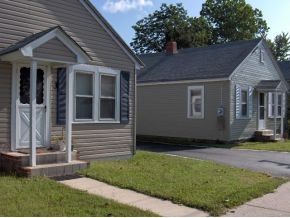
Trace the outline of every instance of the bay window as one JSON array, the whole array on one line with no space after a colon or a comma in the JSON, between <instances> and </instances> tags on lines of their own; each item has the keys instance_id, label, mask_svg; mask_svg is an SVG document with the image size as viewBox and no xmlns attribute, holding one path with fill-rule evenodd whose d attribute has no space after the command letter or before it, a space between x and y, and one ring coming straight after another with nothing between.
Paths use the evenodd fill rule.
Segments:
<instances>
[{"instance_id":1,"label":"bay window","mask_svg":"<svg viewBox=\"0 0 290 218\"><path fill-rule=\"evenodd\" d=\"M113 122L120 122L120 74L123 72L109 68L96 66L86 65L80 65L74 67L75 76L74 77L75 82L74 99L74 121L79 123L84 122L102 123Z\"/></svg>"}]
</instances>

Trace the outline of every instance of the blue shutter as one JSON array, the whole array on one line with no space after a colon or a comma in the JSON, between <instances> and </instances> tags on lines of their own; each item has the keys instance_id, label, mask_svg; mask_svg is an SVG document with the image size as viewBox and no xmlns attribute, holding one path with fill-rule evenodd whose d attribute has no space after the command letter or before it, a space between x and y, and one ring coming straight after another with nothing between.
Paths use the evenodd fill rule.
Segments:
<instances>
[{"instance_id":1,"label":"blue shutter","mask_svg":"<svg viewBox=\"0 0 290 218\"><path fill-rule=\"evenodd\" d=\"M241 101L241 89L240 85L237 84L236 87L236 94L235 92L236 96L236 100L235 98L236 106L235 104L236 108L236 112L235 110L236 114L236 117L237 119L240 118L241 110L240 112L241 108L240 109Z\"/></svg>"},{"instance_id":2,"label":"blue shutter","mask_svg":"<svg viewBox=\"0 0 290 218\"><path fill-rule=\"evenodd\" d=\"M252 117L253 105L253 89L254 91L253 87L249 86L248 89L248 117L250 118Z\"/></svg>"},{"instance_id":3,"label":"blue shutter","mask_svg":"<svg viewBox=\"0 0 290 218\"><path fill-rule=\"evenodd\" d=\"M123 124L128 124L129 122L129 92L130 94L129 85L130 74L129 72L121 71L120 80L120 123Z\"/></svg>"},{"instance_id":4,"label":"blue shutter","mask_svg":"<svg viewBox=\"0 0 290 218\"><path fill-rule=\"evenodd\" d=\"M66 114L66 68L58 68L57 71L57 119L56 121L57 125L63 125L65 124Z\"/></svg>"}]
</instances>

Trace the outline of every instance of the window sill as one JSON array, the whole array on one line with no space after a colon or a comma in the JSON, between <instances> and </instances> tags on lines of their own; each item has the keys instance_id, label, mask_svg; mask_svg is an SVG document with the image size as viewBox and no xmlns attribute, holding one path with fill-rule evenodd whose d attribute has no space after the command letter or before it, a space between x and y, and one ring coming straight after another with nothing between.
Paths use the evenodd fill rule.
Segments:
<instances>
[{"instance_id":1,"label":"window sill","mask_svg":"<svg viewBox=\"0 0 290 218\"><path fill-rule=\"evenodd\" d=\"M240 118L236 118L236 120L251 120L253 118L249 117L238 117Z\"/></svg>"},{"instance_id":2,"label":"window sill","mask_svg":"<svg viewBox=\"0 0 290 218\"><path fill-rule=\"evenodd\" d=\"M120 121L107 120L104 120L100 121L73 121L72 124L120 124Z\"/></svg>"},{"instance_id":3,"label":"window sill","mask_svg":"<svg viewBox=\"0 0 290 218\"><path fill-rule=\"evenodd\" d=\"M198 120L204 119L204 117L187 117L187 119L191 119Z\"/></svg>"}]
</instances>

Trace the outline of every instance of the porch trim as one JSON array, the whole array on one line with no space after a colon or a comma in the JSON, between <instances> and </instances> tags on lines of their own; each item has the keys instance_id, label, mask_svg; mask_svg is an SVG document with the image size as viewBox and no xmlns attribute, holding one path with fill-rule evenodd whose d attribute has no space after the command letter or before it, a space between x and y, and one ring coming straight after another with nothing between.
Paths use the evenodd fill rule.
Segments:
<instances>
[{"instance_id":1,"label":"porch trim","mask_svg":"<svg viewBox=\"0 0 290 218\"><path fill-rule=\"evenodd\" d=\"M34 59L32 62L31 60L30 75L30 114L29 135L30 139L29 143L30 147L30 166L36 166L36 91L37 71L37 63Z\"/></svg>"},{"instance_id":2,"label":"porch trim","mask_svg":"<svg viewBox=\"0 0 290 218\"><path fill-rule=\"evenodd\" d=\"M14 151L16 150L17 144L17 138L18 133L17 122L18 116L16 115L17 109L17 91L16 93L17 85L17 80L18 82L17 75L17 71L18 67L16 63L12 63L12 74L11 96L12 94L11 103L11 150Z\"/></svg>"},{"instance_id":3,"label":"porch trim","mask_svg":"<svg viewBox=\"0 0 290 218\"><path fill-rule=\"evenodd\" d=\"M73 109L73 78L74 76L73 69L72 65L67 65L66 70L67 68L66 75L66 160L67 162L71 162L71 153L72 133L72 129Z\"/></svg>"}]
</instances>

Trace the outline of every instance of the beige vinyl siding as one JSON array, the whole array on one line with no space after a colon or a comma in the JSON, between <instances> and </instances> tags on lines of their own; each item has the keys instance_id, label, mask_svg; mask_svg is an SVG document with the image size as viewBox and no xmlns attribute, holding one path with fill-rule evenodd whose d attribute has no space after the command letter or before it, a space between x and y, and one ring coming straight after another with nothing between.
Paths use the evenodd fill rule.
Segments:
<instances>
[{"instance_id":1,"label":"beige vinyl siding","mask_svg":"<svg viewBox=\"0 0 290 218\"><path fill-rule=\"evenodd\" d=\"M229 137L229 105L228 101L229 97L229 81L225 81L223 82L213 82L199 83L177 84L159 85L147 86L138 86L137 89L138 93L137 104L137 134L142 135L162 136L173 137L180 137L197 139L218 140L226 141ZM187 95L189 86L204 86L204 119L193 119L187 118L187 109L188 99ZM223 106L225 110L225 128L220 131L217 115L217 107Z\"/></svg>"},{"instance_id":2,"label":"beige vinyl siding","mask_svg":"<svg viewBox=\"0 0 290 218\"><path fill-rule=\"evenodd\" d=\"M10 148L10 120L11 114L10 116L11 102L11 74L12 68L11 64L4 62L0 62L0 82L1 80L0 89L0 151L7 150L11 149Z\"/></svg>"},{"instance_id":3,"label":"beige vinyl siding","mask_svg":"<svg viewBox=\"0 0 290 218\"><path fill-rule=\"evenodd\" d=\"M46 59L62 61L67 62L72 62L76 63L77 61L76 55L71 52L59 39L55 38L53 38L44 44L40 46L33 50L33 53L34 57L38 58L42 58Z\"/></svg>"},{"instance_id":4,"label":"beige vinyl siding","mask_svg":"<svg viewBox=\"0 0 290 218\"><path fill-rule=\"evenodd\" d=\"M99 123L91 124L73 124L72 135L72 141L74 148L79 151L80 159L91 160L102 158L107 158L121 156L129 156L133 154L134 138L134 129L135 121L134 117L135 109L135 98L134 100L135 92L135 85L134 69L132 65L131 68L127 68L123 70L131 72L130 77L130 98L129 105L130 109L129 120L129 124L126 125L122 124L103 124ZM57 80L56 74L56 70L54 68L52 75L51 98L51 131L52 139L56 136L60 136L65 135L65 130L64 126L56 125L56 100L57 92L55 84Z\"/></svg>"},{"instance_id":5,"label":"beige vinyl siding","mask_svg":"<svg viewBox=\"0 0 290 218\"><path fill-rule=\"evenodd\" d=\"M62 27L66 33L82 47L92 59L94 64L122 69L133 63L124 52L117 44L84 7L78 0L61 1L57 0L33 0L29 1L25 0L9 0L5 1L0 1L0 49L4 48L30 35L58 25Z\"/></svg>"},{"instance_id":6,"label":"beige vinyl siding","mask_svg":"<svg viewBox=\"0 0 290 218\"><path fill-rule=\"evenodd\" d=\"M73 133L72 131L74 147L80 151L80 157L83 159L91 159L124 155L131 155L134 143L134 116L135 104L134 100L135 92L134 88L135 66L132 61L82 4L79 0L67 0L63 1L57 0L6 0L0 2L0 50L9 46L33 34L58 25L88 54L92 61L88 64L108 67L131 72L130 91L130 122L128 125L114 124L73 124ZM68 55L67 49L60 45L62 52L56 49L58 41L53 40L33 51L37 57L46 58L57 58L59 60L71 60L72 56ZM51 94L51 124L51 136L59 136L65 133L64 127L56 125L56 74L55 69L52 69ZM5 133L5 137L9 138L10 129L4 128Z\"/></svg>"},{"instance_id":7,"label":"beige vinyl siding","mask_svg":"<svg viewBox=\"0 0 290 218\"><path fill-rule=\"evenodd\" d=\"M267 54L262 44L253 52L247 58L233 75L231 85L231 96L230 100L231 104L230 117L230 123L231 127L230 139L235 140L243 139L252 137L255 131L258 127L258 92L254 89L253 98L253 107L252 111L253 113L251 119L235 119L235 106L236 102L235 95L236 97L235 90L236 84L255 87L261 80L281 80L270 58ZM260 63L260 51L261 47L264 51L264 63ZM266 128L268 128L269 121L266 119ZM268 113L267 112L266 117L267 117ZM266 103L267 106L267 100Z\"/></svg>"}]
</instances>

